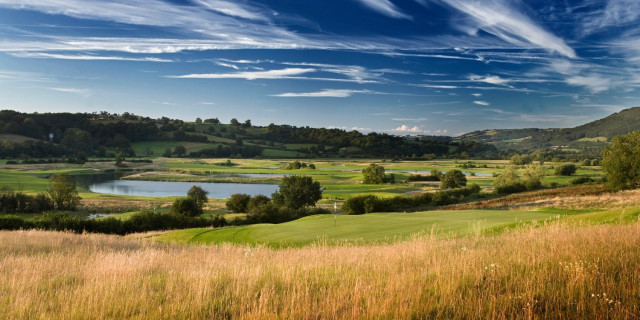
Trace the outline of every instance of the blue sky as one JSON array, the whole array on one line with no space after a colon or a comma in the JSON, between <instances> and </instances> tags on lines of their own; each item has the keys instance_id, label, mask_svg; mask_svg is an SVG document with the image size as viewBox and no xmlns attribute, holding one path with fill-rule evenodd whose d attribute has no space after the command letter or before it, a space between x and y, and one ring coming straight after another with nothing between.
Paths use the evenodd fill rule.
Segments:
<instances>
[{"instance_id":1,"label":"blue sky","mask_svg":"<svg viewBox=\"0 0 640 320\"><path fill-rule=\"evenodd\" d=\"M479 129L534 127L573 127L640 104L640 0L581 1L453 0L345 0L302 1L266 0L255 1L199 0L0 0L0 108L29 112L127 112L153 117L167 116L187 120L216 117L223 121L251 119L255 125L288 124L300 126L329 127L404 134L457 135Z\"/></svg>"}]
</instances>

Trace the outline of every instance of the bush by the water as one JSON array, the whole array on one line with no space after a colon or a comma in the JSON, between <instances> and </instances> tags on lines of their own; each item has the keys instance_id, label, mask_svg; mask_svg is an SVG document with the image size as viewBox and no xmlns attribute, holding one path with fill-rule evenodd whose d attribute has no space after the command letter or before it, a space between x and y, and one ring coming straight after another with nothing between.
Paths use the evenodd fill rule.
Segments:
<instances>
[{"instance_id":1,"label":"bush by the water","mask_svg":"<svg viewBox=\"0 0 640 320\"><path fill-rule=\"evenodd\" d=\"M202 216L204 203L208 202L208 197L207 199L208 192L197 186L193 186L188 190L187 197L179 198L175 200L170 209L172 213L176 214L180 214L191 217Z\"/></svg>"},{"instance_id":2,"label":"bush by the water","mask_svg":"<svg viewBox=\"0 0 640 320\"><path fill-rule=\"evenodd\" d=\"M247 194L232 194L228 201L227 200L226 205L227 209L235 213L243 213L247 212L249 202L251 198L251 196Z\"/></svg>"},{"instance_id":3,"label":"bush by the water","mask_svg":"<svg viewBox=\"0 0 640 320\"><path fill-rule=\"evenodd\" d=\"M347 214L353 215L376 212L390 212L410 210L416 208L428 206L438 206L451 204L460 202L466 197L480 192L480 187L475 183L465 187L440 191L433 193L425 193L415 196L398 196L387 198L383 198L373 195L354 196L347 199L342 206L342 210Z\"/></svg>"},{"instance_id":4,"label":"bush by the water","mask_svg":"<svg viewBox=\"0 0 640 320\"><path fill-rule=\"evenodd\" d=\"M429 175L411 174L407 177L407 181L411 182L424 181L440 181L440 177L439 176Z\"/></svg>"},{"instance_id":5,"label":"bush by the water","mask_svg":"<svg viewBox=\"0 0 640 320\"><path fill-rule=\"evenodd\" d=\"M450 170L440 177L441 185L441 189L447 189L463 187L467 185L467 180L465 176L461 171L457 170Z\"/></svg>"},{"instance_id":6,"label":"bush by the water","mask_svg":"<svg viewBox=\"0 0 640 320\"><path fill-rule=\"evenodd\" d=\"M217 215L210 218L196 217L188 217L184 215L165 213L159 213L148 211L144 211L132 215L128 220L121 220L114 218L91 219L60 213L46 213L33 219L24 219L18 216L12 215L8 215L0 216L0 230L38 229L62 231L70 231L78 233L87 232L113 234L123 235L133 233L160 230L178 229L204 227L221 227L227 224L223 216Z\"/></svg>"}]
</instances>

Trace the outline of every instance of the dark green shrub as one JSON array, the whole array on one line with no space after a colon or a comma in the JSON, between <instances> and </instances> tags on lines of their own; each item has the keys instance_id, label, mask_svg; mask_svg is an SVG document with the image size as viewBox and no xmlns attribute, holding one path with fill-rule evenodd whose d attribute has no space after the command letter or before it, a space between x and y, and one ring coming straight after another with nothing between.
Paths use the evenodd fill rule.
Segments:
<instances>
[{"instance_id":1,"label":"dark green shrub","mask_svg":"<svg viewBox=\"0 0 640 320\"><path fill-rule=\"evenodd\" d=\"M251 198L251 196L247 194L233 194L230 198L226 203L226 206L228 210L230 210L235 213L243 213L247 212L248 206L248 204Z\"/></svg>"},{"instance_id":2,"label":"dark green shrub","mask_svg":"<svg viewBox=\"0 0 640 320\"><path fill-rule=\"evenodd\" d=\"M271 201L272 200L268 197L264 195L259 194L254 196L250 198L248 202L247 207L248 212L253 212L257 210Z\"/></svg>"},{"instance_id":3,"label":"dark green shrub","mask_svg":"<svg viewBox=\"0 0 640 320\"><path fill-rule=\"evenodd\" d=\"M574 164L565 164L555 168L555 175L568 176L570 176L576 173L577 169L576 165Z\"/></svg>"},{"instance_id":4,"label":"dark green shrub","mask_svg":"<svg viewBox=\"0 0 640 320\"><path fill-rule=\"evenodd\" d=\"M346 214L351 215L357 215L366 213L374 211L367 211L367 209L374 210L375 208L375 204L380 199L374 195L362 195L360 196L353 196L348 198L343 204L342 209ZM373 203L373 208L371 207Z\"/></svg>"},{"instance_id":5,"label":"dark green shrub","mask_svg":"<svg viewBox=\"0 0 640 320\"><path fill-rule=\"evenodd\" d=\"M202 208L198 204L194 198L188 197L183 197L176 199L173 203L171 207L170 212L176 214L181 214L189 217L193 217L198 216L202 214Z\"/></svg>"},{"instance_id":6,"label":"dark green shrub","mask_svg":"<svg viewBox=\"0 0 640 320\"><path fill-rule=\"evenodd\" d=\"M449 189L463 187L467 185L467 180L465 176L461 171L457 170L451 170L446 173L440 177L441 185L441 189Z\"/></svg>"},{"instance_id":7,"label":"dark green shrub","mask_svg":"<svg viewBox=\"0 0 640 320\"><path fill-rule=\"evenodd\" d=\"M418 181L440 181L440 178L437 176L429 175L411 174L407 177L407 181L411 182Z\"/></svg>"}]
</instances>

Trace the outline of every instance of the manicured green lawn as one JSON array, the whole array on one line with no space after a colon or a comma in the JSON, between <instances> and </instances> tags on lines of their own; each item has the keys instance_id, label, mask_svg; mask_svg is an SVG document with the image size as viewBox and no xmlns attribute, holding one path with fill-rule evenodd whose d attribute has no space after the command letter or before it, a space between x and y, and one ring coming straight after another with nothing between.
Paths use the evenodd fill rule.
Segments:
<instances>
[{"instance_id":1,"label":"manicured green lawn","mask_svg":"<svg viewBox=\"0 0 640 320\"><path fill-rule=\"evenodd\" d=\"M583 213L587 211L553 210L548 209L532 211L485 210L443 211L434 211L407 213L379 213L354 216L344 215L318 215L306 217L295 221L279 224L264 224L216 229L191 229L172 232L153 238L161 242L171 242L201 244L235 243L248 244L265 244L269 246L297 246L311 244L320 240L330 243L350 242L354 243L391 242L402 240L421 233L433 233L438 236L459 235L467 235L502 226L518 224L535 220L555 219L559 216Z\"/></svg>"}]
</instances>

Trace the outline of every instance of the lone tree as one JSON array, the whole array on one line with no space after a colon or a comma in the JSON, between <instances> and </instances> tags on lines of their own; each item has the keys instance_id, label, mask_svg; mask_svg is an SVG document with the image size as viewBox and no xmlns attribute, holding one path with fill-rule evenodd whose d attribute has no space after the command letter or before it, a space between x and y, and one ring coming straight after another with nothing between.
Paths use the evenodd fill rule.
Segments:
<instances>
[{"instance_id":1,"label":"lone tree","mask_svg":"<svg viewBox=\"0 0 640 320\"><path fill-rule=\"evenodd\" d=\"M577 169L576 165L574 164L565 164L555 168L555 175L568 176L570 176L576 173Z\"/></svg>"},{"instance_id":2,"label":"lone tree","mask_svg":"<svg viewBox=\"0 0 640 320\"><path fill-rule=\"evenodd\" d=\"M272 200L277 205L295 209L299 209L306 206L315 206L316 202L322 198L322 188L319 182L315 181L309 176L286 176L283 179L278 191L272 194Z\"/></svg>"},{"instance_id":3,"label":"lone tree","mask_svg":"<svg viewBox=\"0 0 640 320\"><path fill-rule=\"evenodd\" d=\"M441 189L445 189L463 187L467 185L467 180L465 176L461 171L457 170L451 170L441 176Z\"/></svg>"},{"instance_id":4,"label":"lone tree","mask_svg":"<svg viewBox=\"0 0 640 320\"><path fill-rule=\"evenodd\" d=\"M193 186L188 190L187 197L188 197L192 198L196 203L198 207L199 207L201 211L204 205L204 204L208 202L208 192L198 186Z\"/></svg>"},{"instance_id":5,"label":"lone tree","mask_svg":"<svg viewBox=\"0 0 640 320\"><path fill-rule=\"evenodd\" d=\"M179 157L183 156L185 155L187 151L185 147L181 145L174 147L174 149L173 154Z\"/></svg>"},{"instance_id":6,"label":"lone tree","mask_svg":"<svg viewBox=\"0 0 640 320\"><path fill-rule=\"evenodd\" d=\"M186 197L182 197L175 200L171 207L170 211L171 213L182 214L186 216L193 217L201 215L203 212L203 206L208 200L207 196L208 192L197 186L192 186L189 190Z\"/></svg>"},{"instance_id":7,"label":"lone tree","mask_svg":"<svg viewBox=\"0 0 640 320\"><path fill-rule=\"evenodd\" d=\"M378 165L373 163L366 167L362 171L364 177L363 184L381 184L386 182L385 170L384 167Z\"/></svg>"},{"instance_id":8,"label":"lone tree","mask_svg":"<svg viewBox=\"0 0 640 320\"><path fill-rule=\"evenodd\" d=\"M526 164L522 174L523 180L527 190L531 190L540 189L542 186L543 179L546 174L546 169L542 165L538 164Z\"/></svg>"},{"instance_id":9,"label":"lone tree","mask_svg":"<svg viewBox=\"0 0 640 320\"><path fill-rule=\"evenodd\" d=\"M68 175L54 175L49 178L49 188L47 192L53 201L55 209L60 210L75 210L75 209L79 203L80 197L76 189L76 181Z\"/></svg>"},{"instance_id":10,"label":"lone tree","mask_svg":"<svg viewBox=\"0 0 640 320\"><path fill-rule=\"evenodd\" d=\"M640 184L640 130L624 135L614 137L610 145L603 150L603 157L601 165L603 170L606 174L606 186L611 189L615 190L638 187Z\"/></svg>"},{"instance_id":11,"label":"lone tree","mask_svg":"<svg viewBox=\"0 0 640 320\"><path fill-rule=\"evenodd\" d=\"M521 192L526 191L527 188L524 183L522 183L517 173L514 165L508 165L499 176L496 177L493 184L497 193L506 194Z\"/></svg>"}]
</instances>

